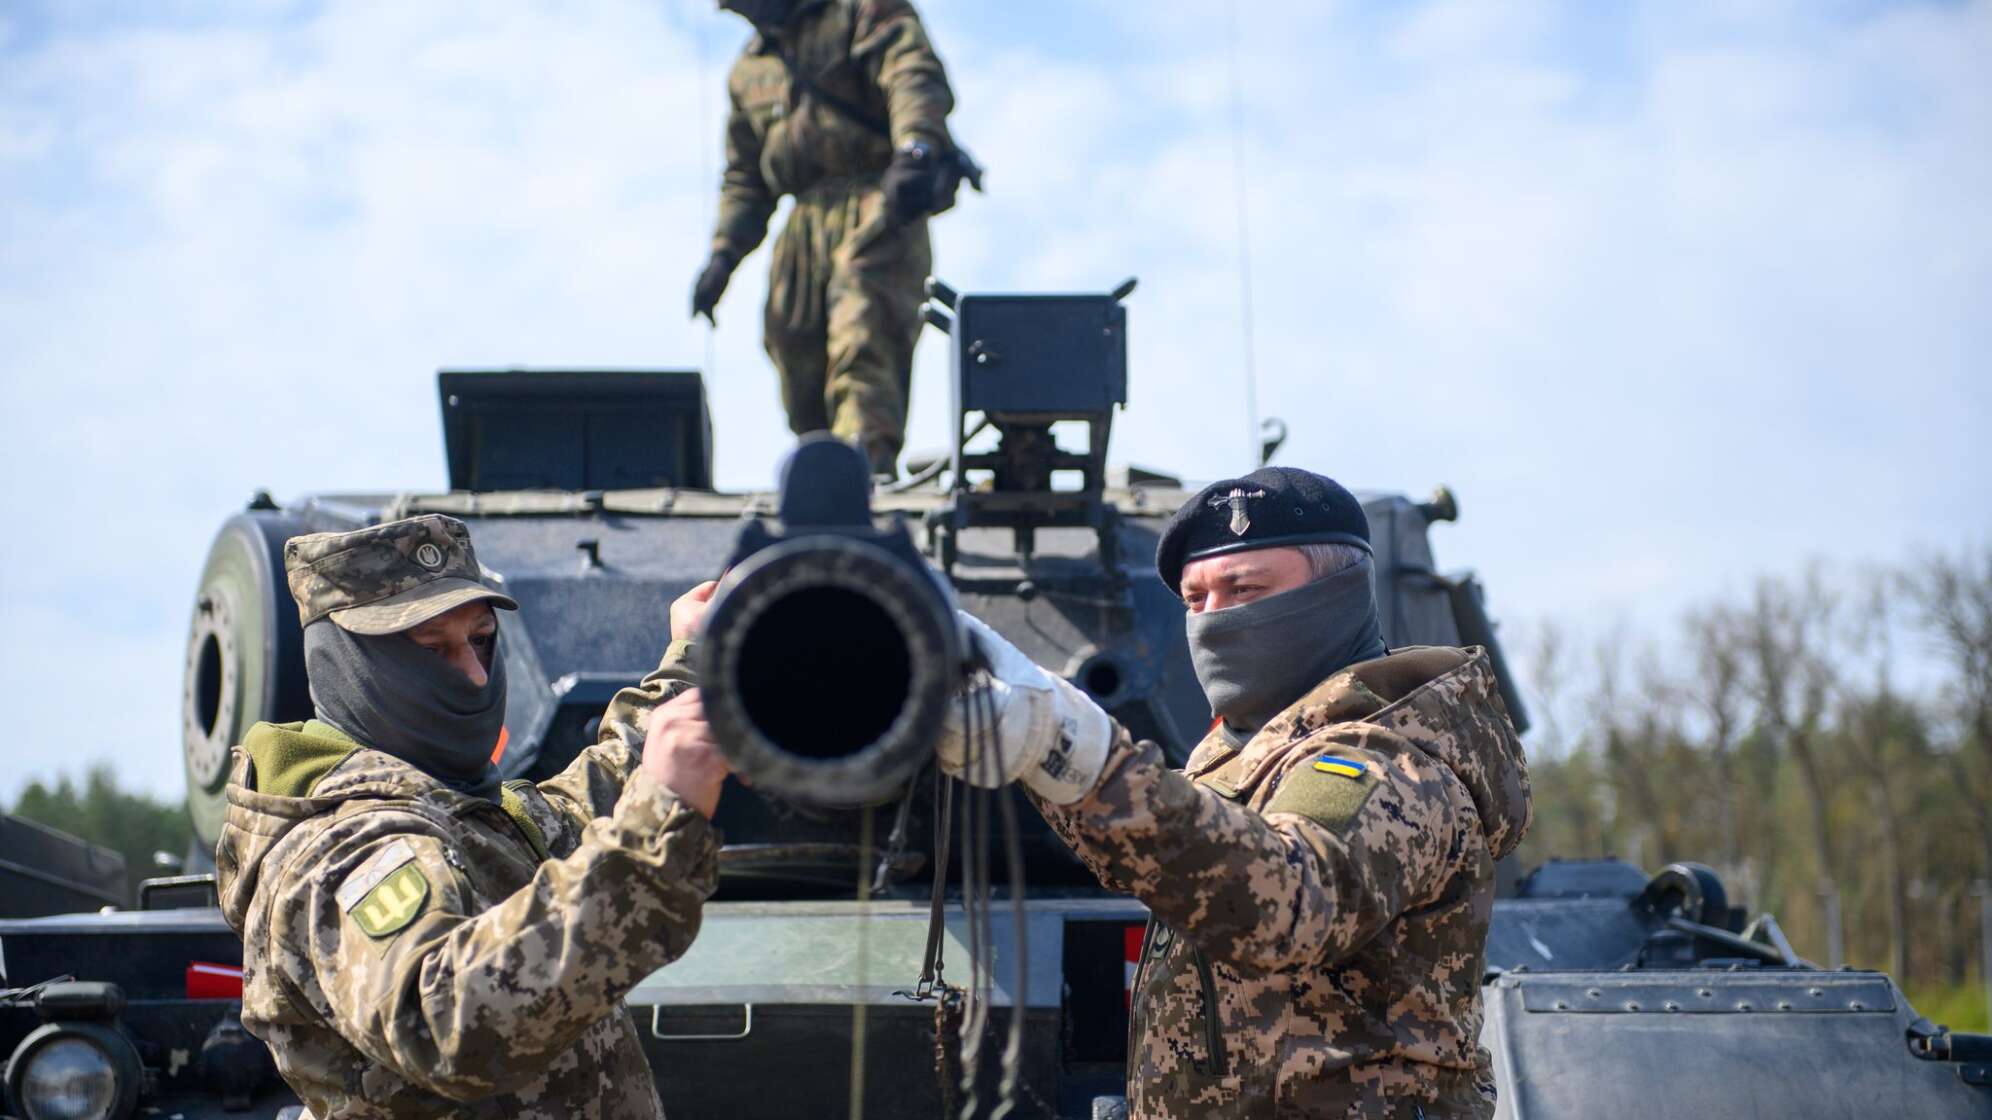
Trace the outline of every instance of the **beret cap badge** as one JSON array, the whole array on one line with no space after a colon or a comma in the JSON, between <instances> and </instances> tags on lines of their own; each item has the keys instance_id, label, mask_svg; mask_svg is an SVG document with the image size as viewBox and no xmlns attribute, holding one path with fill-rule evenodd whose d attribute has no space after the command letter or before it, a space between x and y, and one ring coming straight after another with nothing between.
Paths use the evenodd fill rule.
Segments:
<instances>
[{"instance_id":1,"label":"beret cap badge","mask_svg":"<svg viewBox=\"0 0 1992 1120\"><path fill-rule=\"evenodd\" d=\"M1262 489L1249 492L1242 488L1232 488L1228 494L1211 498L1208 503L1211 508L1221 510L1228 506L1230 513L1229 529L1234 535L1242 537L1249 529L1251 524L1247 504L1252 499L1266 497L1266 492Z\"/></svg>"}]
</instances>

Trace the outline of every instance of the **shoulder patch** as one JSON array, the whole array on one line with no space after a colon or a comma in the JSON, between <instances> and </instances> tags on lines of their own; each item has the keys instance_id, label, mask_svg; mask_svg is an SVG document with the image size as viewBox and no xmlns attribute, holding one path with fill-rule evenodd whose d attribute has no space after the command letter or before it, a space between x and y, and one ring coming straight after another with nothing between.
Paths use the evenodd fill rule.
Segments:
<instances>
[{"instance_id":1,"label":"shoulder patch","mask_svg":"<svg viewBox=\"0 0 1992 1120\"><path fill-rule=\"evenodd\" d=\"M1317 771L1350 778L1363 778L1368 772L1367 763L1361 760L1346 759L1323 754L1312 761L1312 768Z\"/></svg>"},{"instance_id":2,"label":"shoulder patch","mask_svg":"<svg viewBox=\"0 0 1992 1120\"><path fill-rule=\"evenodd\" d=\"M350 912L362 898L390 874L416 857L412 847L406 839L396 839L385 846L347 876L335 893L335 899L342 911Z\"/></svg>"},{"instance_id":3,"label":"shoulder patch","mask_svg":"<svg viewBox=\"0 0 1992 1120\"><path fill-rule=\"evenodd\" d=\"M408 861L389 874L368 892L349 912L364 933L374 938L381 938L405 928L424 910L430 894L430 885L419 864Z\"/></svg>"},{"instance_id":4,"label":"shoulder patch","mask_svg":"<svg viewBox=\"0 0 1992 1120\"><path fill-rule=\"evenodd\" d=\"M1362 760L1345 758L1324 754L1289 770L1264 808L1263 813L1285 812L1299 815L1338 832L1354 821L1382 779L1376 764Z\"/></svg>"}]
</instances>

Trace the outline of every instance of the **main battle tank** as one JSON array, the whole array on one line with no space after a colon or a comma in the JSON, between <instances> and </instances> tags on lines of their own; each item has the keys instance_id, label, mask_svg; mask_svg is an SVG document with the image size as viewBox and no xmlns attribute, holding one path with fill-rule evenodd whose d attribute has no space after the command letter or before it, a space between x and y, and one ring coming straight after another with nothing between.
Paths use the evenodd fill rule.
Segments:
<instances>
[{"instance_id":1,"label":"main battle tank","mask_svg":"<svg viewBox=\"0 0 1992 1120\"><path fill-rule=\"evenodd\" d=\"M985 1116L998 1097L996 1050L1009 1023L1023 1021L1016 1101L1021 1115L1108 1116L1123 1085L1128 985L1146 914L1136 902L1104 894L1028 808L1018 816L1026 895L983 908L962 886L961 843L937 866L932 782L923 775L868 808L834 808L730 785L721 804L721 883L692 952L642 983L628 999L671 1116L880 1116L940 1115L932 1008L908 997L925 956L933 879L941 875L946 960L963 980L973 942L994 946L991 1025L978 1092ZM228 752L253 722L310 715L297 618L281 577L287 538L434 511L465 519L489 573L521 606L503 621L511 694L495 761L508 779L552 776L590 741L608 698L654 665L667 639L670 600L720 571L791 497L712 490L712 432L699 375L684 371L444 371L438 379L450 489L442 493L319 494L281 505L260 493L219 529L198 583L187 649L183 735L196 864L217 838ZM1986 1041L1921 1022L1885 974L1817 970L1797 957L1768 915L1746 923L1707 868L1679 864L1654 875L1608 860L1503 870L1488 951L1486 1042L1507 1117L1984 1115L1992 1105ZM1192 491L1163 473L1108 466L1108 434L1126 395L1127 284L1101 296L960 295L935 283L928 318L950 336L954 426L947 453L869 498L872 523L905 536L960 603L1181 763L1211 721L1185 648L1181 606L1152 570L1157 532ZM59 1040L75 1086L109 1086L105 1116L139 1102L188 1117L220 1114L224 1102L271 1116L290 1102L258 1045L234 1021L241 950L195 877L151 892L195 896L193 907L0 922L8 983L83 977L0 1007L11 1107L28 1115L66 1115L28 1101ZM1448 490L1422 502L1384 491L1359 494L1371 523L1384 634L1388 644L1477 644L1493 650L1510 713L1526 722L1475 579L1436 568L1430 530L1459 514ZM821 621L791 610L790 635L832 631L809 683L823 724L904 696L920 660L906 636L864 612Z\"/></svg>"}]
</instances>

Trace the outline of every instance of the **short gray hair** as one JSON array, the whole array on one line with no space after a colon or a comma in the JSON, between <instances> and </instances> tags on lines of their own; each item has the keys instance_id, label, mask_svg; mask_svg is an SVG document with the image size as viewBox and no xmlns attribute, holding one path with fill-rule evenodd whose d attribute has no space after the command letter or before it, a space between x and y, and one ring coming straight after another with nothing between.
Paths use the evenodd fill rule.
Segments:
<instances>
[{"instance_id":1,"label":"short gray hair","mask_svg":"<svg viewBox=\"0 0 1992 1120\"><path fill-rule=\"evenodd\" d=\"M1295 546L1308 561L1312 579L1317 581L1331 576L1364 560L1369 554L1362 548L1352 545L1334 542L1319 542Z\"/></svg>"}]
</instances>

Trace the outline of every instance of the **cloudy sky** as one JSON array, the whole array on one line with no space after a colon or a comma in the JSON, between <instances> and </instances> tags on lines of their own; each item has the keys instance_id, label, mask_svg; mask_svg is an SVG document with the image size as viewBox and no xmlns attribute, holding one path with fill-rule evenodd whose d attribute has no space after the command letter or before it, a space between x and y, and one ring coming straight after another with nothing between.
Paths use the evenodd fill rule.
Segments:
<instances>
[{"instance_id":1,"label":"cloudy sky","mask_svg":"<svg viewBox=\"0 0 1992 1120\"><path fill-rule=\"evenodd\" d=\"M1259 410L1292 426L1284 459L1376 489L1456 488L1465 518L1434 535L1443 566L1480 569L1504 618L1639 622L1822 556L1859 564L1992 538L1992 206L1992 4L1802 0L1599 4L1239 0L1236 28L1211 0L926 0L922 7L959 90L956 130L990 169L990 188L936 225L938 272L969 290L1102 290L1133 274L1132 395L1114 457L1212 479L1249 466L1238 223L1249 226ZM765 486L787 438L757 335L764 257L743 266L710 342L684 311L711 214L726 66L746 29L702 0L466 3L0 1L0 550L0 799L27 780L112 757L130 782L176 798L182 641L195 580L212 530L256 489L437 488L444 478L432 371L476 365L707 366L724 487ZM916 369L912 445L942 444L945 353L929 336Z\"/></svg>"}]
</instances>

